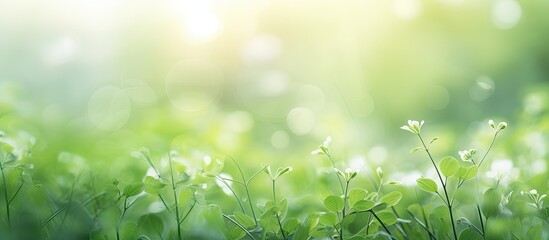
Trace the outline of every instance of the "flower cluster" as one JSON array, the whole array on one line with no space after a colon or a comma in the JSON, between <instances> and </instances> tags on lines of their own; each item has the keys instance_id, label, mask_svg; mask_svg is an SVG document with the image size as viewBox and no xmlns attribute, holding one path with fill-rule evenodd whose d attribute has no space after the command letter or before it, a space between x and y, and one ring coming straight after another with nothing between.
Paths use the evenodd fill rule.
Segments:
<instances>
[{"instance_id":1,"label":"flower cluster","mask_svg":"<svg viewBox=\"0 0 549 240\"><path fill-rule=\"evenodd\" d=\"M542 209L543 207L543 199L547 196L546 194L540 195L539 194L536 189L533 189L528 192L521 191L521 193L522 195L527 194L532 201L533 202L528 204L530 205L537 209Z\"/></svg>"}]
</instances>

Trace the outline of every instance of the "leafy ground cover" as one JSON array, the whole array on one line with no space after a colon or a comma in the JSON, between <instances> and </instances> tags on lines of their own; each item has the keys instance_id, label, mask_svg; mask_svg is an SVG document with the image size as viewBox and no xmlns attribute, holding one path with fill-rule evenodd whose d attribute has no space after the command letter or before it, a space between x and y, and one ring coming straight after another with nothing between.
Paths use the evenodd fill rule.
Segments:
<instances>
[{"instance_id":1,"label":"leafy ground cover","mask_svg":"<svg viewBox=\"0 0 549 240\"><path fill-rule=\"evenodd\" d=\"M388 179L380 167L364 179L359 170L345 167L347 163L337 161L330 147L332 139L328 137L312 154L331 165L331 169L319 173L316 178L325 178L326 191L306 199L308 207L296 200L302 196L288 196L284 190L290 182L281 182L286 176L295 174L291 166L274 169L271 165L245 166L256 171L244 171L237 158L229 156L222 158L205 157L199 167L185 162L178 152L172 151L158 157L152 157L149 149L143 148L131 154L141 170L141 177L129 179L122 176L107 176L91 172L74 173L71 179L57 180L58 186L43 185L32 177L38 171L31 162L40 155L32 150L36 140L28 135L14 137L2 132L1 144L2 238L25 239L302 239L542 239L548 236L549 208L543 205L546 194L520 181L505 182L505 175L501 174L490 180L483 173L490 160L490 151L497 143L497 137L508 130L507 123L490 121L484 127L492 129L492 137L483 149L456 150L458 157L451 156L439 157L430 147L443 139L423 135L424 121L410 121L401 128L418 137L419 147L412 148L410 154L422 154L433 170L430 175L417 177L415 186L405 186L396 179ZM266 191L254 191L251 185L269 188L270 196L261 195ZM75 156L60 156L75 161Z\"/></svg>"}]
</instances>

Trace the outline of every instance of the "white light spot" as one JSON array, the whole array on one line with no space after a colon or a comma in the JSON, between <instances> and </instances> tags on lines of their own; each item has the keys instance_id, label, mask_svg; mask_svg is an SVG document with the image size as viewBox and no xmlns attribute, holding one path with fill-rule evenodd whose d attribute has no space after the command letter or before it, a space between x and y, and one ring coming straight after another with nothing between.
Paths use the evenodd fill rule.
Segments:
<instances>
[{"instance_id":1,"label":"white light spot","mask_svg":"<svg viewBox=\"0 0 549 240\"><path fill-rule=\"evenodd\" d=\"M186 35L188 39L192 42L200 43L208 40L212 38L219 32L220 28L220 21L217 15L212 12L209 5L206 1L192 0L194 1L184 1L183 4L182 9L184 17L184 23Z\"/></svg>"},{"instance_id":2,"label":"white light spot","mask_svg":"<svg viewBox=\"0 0 549 240\"><path fill-rule=\"evenodd\" d=\"M368 153L368 157L375 165L379 165L385 161L387 157L387 151L385 147L379 146L374 146L376 147L371 148Z\"/></svg>"},{"instance_id":3,"label":"white light spot","mask_svg":"<svg viewBox=\"0 0 549 240\"><path fill-rule=\"evenodd\" d=\"M149 86L146 82L138 79L129 79L124 82L124 90L131 100L137 103L147 105L154 103L157 99L157 95L153 88Z\"/></svg>"},{"instance_id":4,"label":"white light spot","mask_svg":"<svg viewBox=\"0 0 549 240\"><path fill-rule=\"evenodd\" d=\"M362 171L366 171L367 169L366 161L364 157L360 155L355 155L357 156L352 157L349 162L349 167L353 169L356 169Z\"/></svg>"},{"instance_id":5,"label":"white light spot","mask_svg":"<svg viewBox=\"0 0 549 240\"><path fill-rule=\"evenodd\" d=\"M287 90L289 81L288 77L284 72L278 71L271 71L262 76L258 83L258 88L261 94L268 97L272 96L276 96L281 94Z\"/></svg>"},{"instance_id":6,"label":"white light spot","mask_svg":"<svg viewBox=\"0 0 549 240\"><path fill-rule=\"evenodd\" d=\"M411 20L415 18L420 14L421 10L421 6L419 1L417 0L395 0L393 3L393 10L396 17L403 20Z\"/></svg>"},{"instance_id":7,"label":"white light spot","mask_svg":"<svg viewBox=\"0 0 549 240\"><path fill-rule=\"evenodd\" d=\"M280 130L275 132L274 132L271 137L271 142L272 146L278 149L284 149L288 147L290 140L288 133L285 131Z\"/></svg>"},{"instance_id":8,"label":"white light spot","mask_svg":"<svg viewBox=\"0 0 549 240\"><path fill-rule=\"evenodd\" d=\"M245 45L243 50L243 54L244 60L251 63L260 62L265 62L274 59L279 56L282 49L282 45L278 37L271 35L264 34L256 36L249 40Z\"/></svg>"},{"instance_id":9,"label":"white light spot","mask_svg":"<svg viewBox=\"0 0 549 240\"><path fill-rule=\"evenodd\" d=\"M486 174L487 177L502 181L504 183L509 183L509 181L513 180L518 178L519 173L518 169L514 168L512 160L506 159L498 159L500 160L496 160L491 164L491 168Z\"/></svg>"},{"instance_id":10,"label":"white light spot","mask_svg":"<svg viewBox=\"0 0 549 240\"><path fill-rule=\"evenodd\" d=\"M64 36L56 41L46 52L44 57L46 64L52 66L56 66L61 65L68 62L73 56L77 52L78 47L74 39L68 36Z\"/></svg>"},{"instance_id":11,"label":"white light spot","mask_svg":"<svg viewBox=\"0 0 549 240\"><path fill-rule=\"evenodd\" d=\"M166 93L172 104L182 111L191 112L201 111L210 106L217 101L221 93L224 79L219 69L210 63L192 60L185 60L176 64L167 75L166 80Z\"/></svg>"},{"instance_id":12,"label":"white light spot","mask_svg":"<svg viewBox=\"0 0 549 240\"><path fill-rule=\"evenodd\" d=\"M492 20L496 27L503 29L508 29L513 28L517 24L520 19L522 14L522 10L518 2L514 0L497 0L494 5L492 9Z\"/></svg>"},{"instance_id":13,"label":"white light spot","mask_svg":"<svg viewBox=\"0 0 549 240\"><path fill-rule=\"evenodd\" d=\"M543 97L543 95L537 94L530 94L525 98L523 106L526 112L533 115L538 114L544 109L545 102L546 102Z\"/></svg>"},{"instance_id":14,"label":"white light spot","mask_svg":"<svg viewBox=\"0 0 549 240\"><path fill-rule=\"evenodd\" d=\"M485 100L491 96L495 90L495 85L494 81L490 78L486 76L482 76L476 80L474 85L470 88L469 92L471 99L477 102L480 102Z\"/></svg>"},{"instance_id":15,"label":"white light spot","mask_svg":"<svg viewBox=\"0 0 549 240\"><path fill-rule=\"evenodd\" d=\"M310 132L313 128L315 124L316 120L315 115L310 109L302 107L298 107L291 110L288 114L287 118L287 122L288 126L293 133L297 135L304 135Z\"/></svg>"},{"instance_id":16,"label":"white light spot","mask_svg":"<svg viewBox=\"0 0 549 240\"><path fill-rule=\"evenodd\" d=\"M247 131L251 129L254 123L254 121L252 117L249 113L242 111L238 111L232 113L228 115L225 121L225 127L226 127L228 131L241 132Z\"/></svg>"},{"instance_id":17,"label":"white light spot","mask_svg":"<svg viewBox=\"0 0 549 240\"><path fill-rule=\"evenodd\" d=\"M119 88L111 86L107 86L95 91L88 103L88 116L91 123L96 127L102 130L111 131L117 130L125 125L129 119L131 111L131 106L129 98L123 90Z\"/></svg>"},{"instance_id":18,"label":"white light spot","mask_svg":"<svg viewBox=\"0 0 549 240\"><path fill-rule=\"evenodd\" d=\"M222 190L226 195L232 195L232 192L230 188L232 185L232 181L226 179L234 179L228 174L224 173L220 173L219 176L221 178L226 180L223 181L218 178L215 179L216 183Z\"/></svg>"}]
</instances>

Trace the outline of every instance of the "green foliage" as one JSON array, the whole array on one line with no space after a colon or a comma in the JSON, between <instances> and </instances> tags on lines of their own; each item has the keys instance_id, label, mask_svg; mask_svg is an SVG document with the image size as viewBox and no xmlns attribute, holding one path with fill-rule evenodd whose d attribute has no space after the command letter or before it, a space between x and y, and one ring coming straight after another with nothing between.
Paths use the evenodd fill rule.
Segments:
<instances>
[{"instance_id":1,"label":"green foliage","mask_svg":"<svg viewBox=\"0 0 549 240\"><path fill-rule=\"evenodd\" d=\"M483 192L476 192L474 184L466 184L475 180L480 187L490 182L482 182L480 163L473 160L477 151L473 149L459 152L467 162L460 162L452 156L445 156L436 165L427 143L423 147L437 174L438 180L422 177L416 180L417 185L423 192L400 185L378 166L369 182L359 174L359 170L334 168L329 179L334 185L327 185L326 192L321 200L323 207L310 204L310 212L303 212L296 199L277 188L286 188L292 174L292 167L280 167L272 172L270 164L257 169L250 175L232 158L228 158L234 165L207 155L201 165L188 163L174 151L162 157L152 157L150 151L144 148L132 155L142 160L138 163L149 168L149 175L133 179L122 176L94 179L93 175L79 176L63 189L62 194L67 197L58 199L53 208L38 212L42 220L37 231L52 238L57 238L75 224L65 220L76 213L85 215L96 224L85 233L91 239L184 239L188 238L267 239L298 239L325 238L358 239L452 239L455 232L455 239L488 239L513 237L539 239L547 234L549 210L544 205L545 193L529 188L527 183L515 183L508 186L496 181ZM9 205L3 212L8 229L14 228L15 214L21 213L19 202L28 201L26 195L54 197L45 191L39 191L43 186L37 183L34 176L34 166L23 160L27 157L13 141L4 140L1 160L3 201ZM317 150L335 166L345 164L336 162L329 145L329 139ZM407 130L421 138L421 122L411 122ZM272 196L262 194L255 188L269 185ZM505 227L517 221L528 223L527 228ZM79 159L75 154L62 156L68 159ZM505 127L494 127L495 133L499 133ZM47 200L43 206L51 205ZM225 196L234 200L226 201Z\"/></svg>"},{"instance_id":2,"label":"green foliage","mask_svg":"<svg viewBox=\"0 0 549 240\"><path fill-rule=\"evenodd\" d=\"M421 177L423 178L418 178L416 181L419 187L423 190L427 192L431 192L434 193L438 192L438 187L435 181L431 179Z\"/></svg>"}]
</instances>

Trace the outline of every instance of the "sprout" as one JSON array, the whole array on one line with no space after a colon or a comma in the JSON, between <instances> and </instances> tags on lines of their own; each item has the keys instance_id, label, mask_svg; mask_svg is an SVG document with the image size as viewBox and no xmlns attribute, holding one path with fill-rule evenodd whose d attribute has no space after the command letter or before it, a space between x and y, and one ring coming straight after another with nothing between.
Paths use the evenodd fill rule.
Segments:
<instances>
[{"instance_id":1,"label":"sprout","mask_svg":"<svg viewBox=\"0 0 549 240\"><path fill-rule=\"evenodd\" d=\"M463 161L468 161L472 159L473 155L475 155L477 151L475 150L477 149L469 149L471 150L467 150L459 151L458 153L460 157Z\"/></svg>"},{"instance_id":2,"label":"sprout","mask_svg":"<svg viewBox=\"0 0 549 240\"><path fill-rule=\"evenodd\" d=\"M318 149L313 150L311 153L313 155L318 154L322 154L329 155L329 146L331 143L331 136L328 136L325 140L322 145L320 145Z\"/></svg>"},{"instance_id":3,"label":"sprout","mask_svg":"<svg viewBox=\"0 0 549 240\"><path fill-rule=\"evenodd\" d=\"M423 119L421 122L420 122L413 120L408 120L408 125L405 125L401 127L401 129L409 131L416 134L420 134L421 128L424 123Z\"/></svg>"},{"instance_id":4,"label":"sprout","mask_svg":"<svg viewBox=\"0 0 549 240\"><path fill-rule=\"evenodd\" d=\"M496 132L498 132L506 128L507 128L507 123L505 122L499 122L497 126L497 128L494 121L493 120L489 120L488 122L489 126L493 128Z\"/></svg>"}]
</instances>

